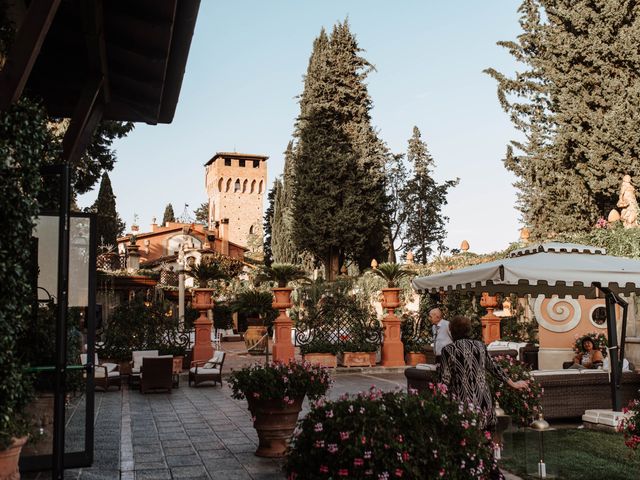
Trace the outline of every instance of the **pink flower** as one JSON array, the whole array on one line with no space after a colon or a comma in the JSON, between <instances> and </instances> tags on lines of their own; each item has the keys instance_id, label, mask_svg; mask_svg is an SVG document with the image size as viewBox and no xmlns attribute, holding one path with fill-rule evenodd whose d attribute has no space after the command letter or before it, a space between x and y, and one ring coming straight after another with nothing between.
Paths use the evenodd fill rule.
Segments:
<instances>
[{"instance_id":1,"label":"pink flower","mask_svg":"<svg viewBox=\"0 0 640 480\"><path fill-rule=\"evenodd\" d=\"M361 458L355 458L354 461L354 466L359 467L363 466L364 464L364 460Z\"/></svg>"},{"instance_id":2,"label":"pink flower","mask_svg":"<svg viewBox=\"0 0 640 480\"><path fill-rule=\"evenodd\" d=\"M350 432L340 432L340 437L342 441L347 440L349 438L350 434Z\"/></svg>"},{"instance_id":3,"label":"pink flower","mask_svg":"<svg viewBox=\"0 0 640 480\"><path fill-rule=\"evenodd\" d=\"M327 449L329 453L336 453L338 450L337 444L328 444Z\"/></svg>"},{"instance_id":4,"label":"pink flower","mask_svg":"<svg viewBox=\"0 0 640 480\"><path fill-rule=\"evenodd\" d=\"M349 474L348 469L339 469L338 474L340 476L348 476Z\"/></svg>"},{"instance_id":5,"label":"pink flower","mask_svg":"<svg viewBox=\"0 0 640 480\"><path fill-rule=\"evenodd\" d=\"M319 422L315 424L314 429L315 432L321 432L323 431L323 427L322 423L319 423Z\"/></svg>"},{"instance_id":6,"label":"pink flower","mask_svg":"<svg viewBox=\"0 0 640 480\"><path fill-rule=\"evenodd\" d=\"M439 476L442 477L444 476L446 472L444 468L441 468L439 472Z\"/></svg>"},{"instance_id":7,"label":"pink flower","mask_svg":"<svg viewBox=\"0 0 640 480\"><path fill-rule=\"evenodd\" d=\"M327 465L321 465L319 469L321 473L328 473L329 471L329 469Z\"/></svg>"}]
</instances>

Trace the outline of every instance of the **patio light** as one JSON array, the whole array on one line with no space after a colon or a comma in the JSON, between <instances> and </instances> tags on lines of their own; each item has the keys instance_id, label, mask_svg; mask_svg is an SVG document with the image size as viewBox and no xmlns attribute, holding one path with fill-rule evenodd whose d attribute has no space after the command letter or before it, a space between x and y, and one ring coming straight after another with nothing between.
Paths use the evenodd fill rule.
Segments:
<instances>
[{"instance_id":1,"label":"patio light","mask_svg":"<svg viewBox=\"0 0 640 480\"><path fill-rule=\"evenodd\" d=\"M538 432L538 436L539 440L538 445L538 454L539 459L538 466L538 478L547 478L546 464L544 458L544 432L550 430L549 424L543 417L542 413L540 413L537 419L533 421L530 427L533 430Z\"/></svg>"}]
</instances>

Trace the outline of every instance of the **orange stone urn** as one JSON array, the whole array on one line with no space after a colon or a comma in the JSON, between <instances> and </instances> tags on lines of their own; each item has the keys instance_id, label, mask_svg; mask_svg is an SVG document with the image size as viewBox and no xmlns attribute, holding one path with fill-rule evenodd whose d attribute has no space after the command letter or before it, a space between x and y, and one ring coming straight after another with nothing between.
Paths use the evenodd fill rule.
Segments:
<instances>
[{"instance_id":1,"label":"orange stone urn","mask_svg":"<svg viewBox=\"0 0 640 480\"><path fill-rule=\"evenodd\" d=\"M192 361L207 361L213 357L213 347L211 341L211 335L213 322L208 318L207 313L209 309L213 308L214 304L212 297L214 290L209 288L198 288L193 291L194 300L192 306L200 312L200 315L194 323L195 333L195 344L193 348Z\"/></svg>"},{"instance_id":2,"label":"orange stone urn","mask_svg":"<svg viewBox=\"0 0 640 480\"><path fill-rule=\"evenodd\" d=\"M487 314L481 317L482 330L483 340L485 344L489 344L492 342L500 339L500 318L493 314L494 309L496 308L498 304L496 296L490 296L487 292L483 292L481 297L480 304L483 307L487 309Z\"/></svg>"},{"instance_id":3,"label":"orange stone urn","mask_svg":"<svg viewBox=\"0 0 640 480\"><path fill-rule=\"evenodd\" d=\"M288 362L294 359L295 353L294 345L291 340L291 335L293 323L287 313L287 309L292 307L291 296L292 288L283 287L279 288L273 288L274 298L273 307L279 310L279 315L274 322L275 340L273 347L273 361Z\"/></svg>"},{"instance_id":4,"label":"orange stone urn","mask_svg":"<svg viewBox=\"0 0 640 480\"><path fill-rule=\"evenodd\" d=\"M404 353L404 346L401 340L401 332L400 327L401 321L394 313L395 308L400 306L400 288L386 288L382 289L383 296L382 307L387 310L387 315L383 318L384 338L382 350L381 366L405 366Z\"/></svg>"}]
</instances>

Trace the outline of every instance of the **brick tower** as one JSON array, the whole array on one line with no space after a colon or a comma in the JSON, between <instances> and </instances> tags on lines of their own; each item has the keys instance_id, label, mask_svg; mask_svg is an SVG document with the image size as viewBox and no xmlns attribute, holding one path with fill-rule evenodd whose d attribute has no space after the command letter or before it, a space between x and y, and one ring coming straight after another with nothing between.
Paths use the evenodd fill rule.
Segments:
<instances>
[{"instance_id":1,"label":"brick tower","mask_svg":"<svg viewBox=\"0 0 640 480\"><path fill-rule=\"evenodd\" d=\"M249 236L253 234L262 236L263 212L263 200L267 186L267 156L232 152L217 152L205 165L205 181L209 203L209 229L219 226L219 235L222 239L247 247Z\"/></svg>"}]
</instances>

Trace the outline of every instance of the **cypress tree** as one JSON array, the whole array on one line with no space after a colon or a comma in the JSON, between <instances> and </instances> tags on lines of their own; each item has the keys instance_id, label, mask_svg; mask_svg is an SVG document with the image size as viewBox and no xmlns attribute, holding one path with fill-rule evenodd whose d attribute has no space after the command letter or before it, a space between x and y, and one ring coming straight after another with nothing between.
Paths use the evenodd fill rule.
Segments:
<instances>
[{"instance_id":1,"label":"cypress tree","mask_svg":"<svg viewBox=\"0 0 640 480\"><path fill-rule=\"evenodd\" d=\"M299 253L294 245L292 237L293 221L293 211L291 202L293 197L293 142L289 142L285 155L284 173L282 179L277 179L274 185L274 197L271 244L273 256L273 261L279 263L285 263L300 264L301 260Z\"/></svg>"},{"instance_id":2,"label":"cypress tree","mask_svg":"<svg viewBox=\"0 0 640 480\"><path fill-rule=\"evenodd\" d=\"M272 228L274 220L274 206L277 184L277 179L273 186L269 191L268 196L267 194L268 205L264 215L263 225L264 235L263 247L264 249L264 263L268 268L273 263L272 240Z\"/></svg>"},{"instance_id":3,"label":"cypress tree","mask_svg":"<svg viewBox=\"0 0 640 480\"><path fill-rule=\"evenodd\" d=\"M167 222L175 222L175 216L173 208L171 203L169 203L165 208L165 210L163 216L163 221L162 225L165 226Z\"/></svg>"},{"instance_id":4,"label":"cypress tree","mask_svg":"<svg viewBox=\"0 0 640 480\"><path fill-rule=\"evenodd\" d=\"M489 68L487 72L498 81L498 98L517 129L524 133L524 140L510 142L504 165L518 177L519 205L524 220L536 237L552 236L556 233L589 230L600 216L605 216L615 205L622 175L640 175L640 96L637 92L640 85L640 57L637 46L640 41L640 5L634 0L579 0L568 2L553 0L524 0L520 7L522 35L515 41L499 42L525 67L512 78Z\"/></svg>"},{"instance_id":5,"label":"cypress tree","mask_svg":"<svg viewBox=\"0 0 640 480\"><path fill-rule=\"evenodd\" d=\"M402 204L406 210L402 217L406 222L406 250L413 250L416 262L425 264L436 246L442 250L446 234L445 225L448 220L441 212L443 206L447 204L446 194L450 188L458 184L459 179L446 181L440 185L436 183L432 176L432 171L435 165L434 161L428 150L427 145L421 138L421 134L417 126L414 126L412 136L408 143L407 158L413 169L413 175L407 182L402 192Z\"/></svg>"},{"instance_id":6,"label":"cypress tree","mask_svg":"<svg viewBox=\"0 0 640 480\"><path fill-rule=\"evenodd\" d=\"M105 171L102 176L98 195L90 210L97 214L96 226L98 240L103 244L116 245L116 240L124 231L125 225L116 210L116 198L113 192L109 176Z\"/></svg>"},{"instance_id":7,"label":"cypress tree","mask_svg":"<svg viewBox=\"0 0 640 480\"><path fill-rule=\"evenodd\" d=\"M387 212L383 169L386 151L371 124L370 112L372 105L365 83L366 75L374 68L360 54L361 50L346 21L335 25L329 38L323 30L315 41L307 70L295 135L297 139L293 169L293 237L296 250L308 252L325 265L327 279L334 278L341 263L347 260L355 261L362 268L367 266L372 258L385 254L384 239L387 232Z\"/></svg>"}]
</instances>

